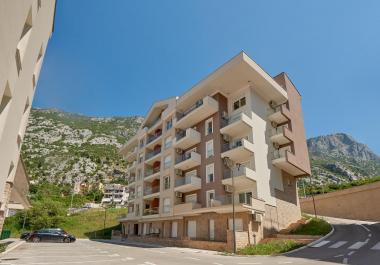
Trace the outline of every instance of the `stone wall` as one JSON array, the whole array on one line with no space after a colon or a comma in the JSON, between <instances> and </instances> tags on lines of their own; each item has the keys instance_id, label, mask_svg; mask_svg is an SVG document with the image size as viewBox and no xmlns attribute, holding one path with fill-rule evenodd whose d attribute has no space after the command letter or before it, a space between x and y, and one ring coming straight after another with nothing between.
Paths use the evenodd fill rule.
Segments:
<instances>
[{"instance_id":1,"label":"stone wall","mask_svg":"<svg viewBox=\"0 0 380 265\"><path fill-rule=\"evenodd\" d=\"M339 218L372 221L380 221L380 207L376 206L380 199L380 182L379 182L369 184L329 193L315 196L315 203L317 215L327 216ZM300 199L301 209L304 213L314 214L314 210L312 198Z\"/></svg>"}]
</instances>

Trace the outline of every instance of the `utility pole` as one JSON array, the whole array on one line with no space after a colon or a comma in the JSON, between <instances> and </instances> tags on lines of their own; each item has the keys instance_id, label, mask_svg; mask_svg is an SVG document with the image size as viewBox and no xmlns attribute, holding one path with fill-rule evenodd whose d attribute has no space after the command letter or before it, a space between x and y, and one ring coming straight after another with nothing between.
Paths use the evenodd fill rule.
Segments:
<instances>
[{"instance_id":1,"label":"utility pole","mask_svg":"<svg viewBox=\"0 0 380 265\"><path fill-rule=\"evenodd\" d=\"M312 177L310 174L309 178L310 180L311 194L313 203L314 211L315 218L317 218L317 213L316 208L314 195L314 191L312 183Z\"/></svg>"},{"instance_id":2,"label":"utility pole","mask_svg":"<svg viewBox=\"0 0 380 265\"><path fill-rule=\"evenodd\" d=\"M232 219L233 243L233 253L236 254L236 242L235 215L235 195L234 178L233 169L234 163L229 157L225 157L224 159L224 163L230 171L231 172L232 184ZM240 169L240 164L239 167Z\"/></svg>"}]
</instances>

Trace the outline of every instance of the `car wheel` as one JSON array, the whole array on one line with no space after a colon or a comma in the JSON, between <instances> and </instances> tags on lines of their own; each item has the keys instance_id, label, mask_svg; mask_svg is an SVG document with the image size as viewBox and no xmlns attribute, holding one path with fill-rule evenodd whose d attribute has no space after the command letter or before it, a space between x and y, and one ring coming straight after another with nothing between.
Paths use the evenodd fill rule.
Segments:
<instances>
[{"instance_id":1,"label":"car wheel","mask_svg":"<svg viewBox=\"0 0 380 265\"><path fill-rule=\"evenodd\" d=\"M70 239L68 238L64 238L63 242L66 243L70 243Z\"/></svg>"},{"instance_id":2,"label":"car wheel","mask_svg":"<svg viewBox=\"0 0 380 265\"><path fill-rule=\"evenodd\" d=\"M33 243L37 243L41 241L39 237L34 237L32 240Z\"/></svg>"}]
</instances>

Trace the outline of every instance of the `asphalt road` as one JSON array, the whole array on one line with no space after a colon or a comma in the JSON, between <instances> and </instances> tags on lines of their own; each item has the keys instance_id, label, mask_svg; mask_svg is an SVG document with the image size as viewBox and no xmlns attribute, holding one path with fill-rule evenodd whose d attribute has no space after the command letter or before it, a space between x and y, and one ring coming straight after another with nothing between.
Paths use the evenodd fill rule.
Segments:
<instances>
[{"instance_id":1,"label":"asphalt road","mask_svg":"<svg viewBox=\"0 0 380 265\"><path fill-rule=\"evenodd\" d=\"M380 224L378 223L359 222L355 221L330 218L328 219L334 226L335 231L332 235L318 243L299 251L286 255L288 257L300 257L312 260L317 260L342 264L365 265L380 265Z\"/></svg>"},{"instance_id":2,"label":"asphalt road","mask_svg":"<svg viewBox=\"0 0 380 265\"><path fill-rule=\"evenodd\" d=\"M313 246L285 255L270 257L261 256L251 257L227 256L216 252L183 248L165 247L157 247L138 244L121 245L109 242L98 242L86 240L79 240L72 244L56 243L25 243L12 251L0 257L0 264L46 265L53 264L103 264L164 265L198 265L266 265L287 264L304 265L345 264L376 265L380 264L380 224L366 224L336 223L335 232L329 237Z\"/></svg>"}]
</instances>

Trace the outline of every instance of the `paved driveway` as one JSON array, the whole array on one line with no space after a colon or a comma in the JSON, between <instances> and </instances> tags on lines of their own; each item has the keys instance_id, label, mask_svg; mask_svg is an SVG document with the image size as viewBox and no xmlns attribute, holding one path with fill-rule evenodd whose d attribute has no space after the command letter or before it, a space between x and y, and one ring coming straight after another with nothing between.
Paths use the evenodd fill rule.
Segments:
<instances>
[{"instance_id":1,"label":"paved driveway","mask_svg":"<svg viewBox=\"0 0 380 265\"><path fill-rule=\"evenodd\" d=\"M110 264L157 265L183 265L187 264L192 265L254 265L301 264L305 265L318 264L334 264L332 263L326 263L314 260L309 260L296 257L285 257L281 256L273 257L243 257L225 256L215 252L182 248L162 247L154 247L138 245L121 245L84 240L80 240L72 244L58 243L25 243L14 250L1 257L0 265L7 264L39 265L58 264L101 264L106 265Z\"/></svg>"}]
</instances>

